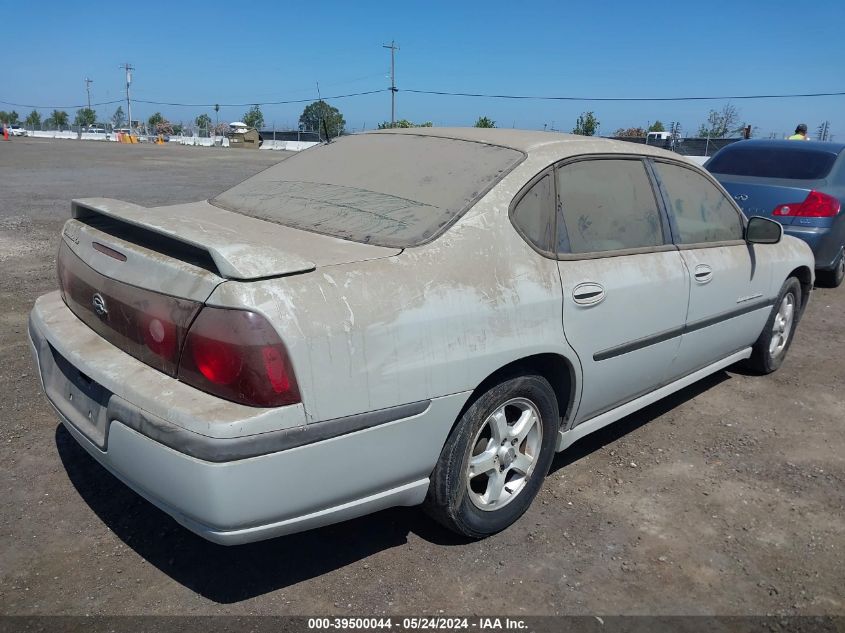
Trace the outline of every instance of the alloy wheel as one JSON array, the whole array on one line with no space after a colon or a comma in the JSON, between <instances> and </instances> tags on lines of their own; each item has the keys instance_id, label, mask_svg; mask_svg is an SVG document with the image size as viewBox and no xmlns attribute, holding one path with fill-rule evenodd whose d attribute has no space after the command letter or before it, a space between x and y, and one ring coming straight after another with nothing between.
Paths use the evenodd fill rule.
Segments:
<instances>
[{"instance_id":1,"label":"alloy wheel","mask_svg":"<svg viewBox=\"0 0 845 633\"><path fill-rule=\"evenodd\" d=\"M792 325L795 315L795 296L790 292L783 297L773 323L771 340L769 346L769 353L772 358L777 358L785 349L791 334Z\"/></svg>"},{"instance_id":2,"label":"alloy wheel","mask_svg":"<svg viewBox=\"0 0 845 633\"><path fill-rule=\"evenodd\" d=\"M473 504L480 509L486 511L499 510L521 493L533 472L542 446L542 421L536 406L526 398L514 398L499 406L485 421L477 433L471 445L472 449L467 468L467 492Z\"/></svg>"}]
</instances>

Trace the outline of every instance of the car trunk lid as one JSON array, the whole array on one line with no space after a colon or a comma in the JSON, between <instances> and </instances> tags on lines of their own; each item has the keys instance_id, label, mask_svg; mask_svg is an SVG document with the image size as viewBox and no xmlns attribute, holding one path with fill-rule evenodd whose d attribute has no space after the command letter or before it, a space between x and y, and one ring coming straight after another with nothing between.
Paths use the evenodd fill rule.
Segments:
<instances>
[{"instance_id":1,"label":"car trunk lid","mask_svg":"<svg viewBox=\"0 0 845 633\"><path fill-rule=\"evenodd\" d=\"M742 209L746 217L759 216L773 219L785 225L791 225L796 218L789 216L774 216L773 211L780 205L793 203L798 204L802 203L813 189L819 186L817 181L769 180L761 183L760 178L740 176L731 176L715 174L719 181Z\"/></svg>"},{"instance_id":2,"label":"car trunk lid","mask_svg":"<svg viewBox=\"0 0 845 633\"><path fill-rule=\"evenodd\" d=\"M73 202L72 218L65 223L58 259L59 284L66 304L76 316L110 343L170 376L176 376L187 333L213 289L228 280L248 281L308 273L316 268L395 255L401 250L355 243L276 225L200 203L150 209L117 200L87 199Z\"/></svg>"},{"instance_id":3,"label":"car trunk lid","mask_svg":"<svg viewBox=\"0 0 845 633\"><path fill-rule=\"evenodd\" d=\"M222 209L205 201L171 206L150 208L112 199L94 198L73 201L73 217L82 223L110 234L121 241L143 245L151 250L166 250L168 255L209 270L224 279L253 280L309 272L319 267L387 257L397 254L402 250L353 242L284 226Z\"/></svg>"}]
</instances>

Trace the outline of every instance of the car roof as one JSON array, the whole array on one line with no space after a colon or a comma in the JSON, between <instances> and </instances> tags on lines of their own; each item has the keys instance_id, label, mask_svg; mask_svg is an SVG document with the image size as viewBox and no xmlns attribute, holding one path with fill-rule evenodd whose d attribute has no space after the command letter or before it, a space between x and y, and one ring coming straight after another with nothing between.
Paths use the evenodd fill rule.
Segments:
<instances>
[{"instance_id":1,"label":"car roof","mask_svg":"<svg viewBox=\"0 0 845 633\"><path fill-rule=\"evenodd\" d=\"M366 134L395 134L433 137L476 142L510 148L529 154L542 149L544 153L554 153L560 158L587 153L625 153L679 158L679 154L651 146L592 136L585 136L552 132L511 129L469 127L465 128L429 127L420 128L396 128L369 132Z\"/></svg>"},{"instance_id":2,"label":"car roof","mask_svg":"<svg viewBox=\"0 0 845 633\"><path fill-rule=\"evenodd\" d=\"M722 150L729 149L745 149L758 148L779 149L777 148L804 151L820 151L829 153L838 154L845 150L845 143L841 143L826 141L814 141L757 139L745 140L725 146Z\"/></svg>"}]
</instances>

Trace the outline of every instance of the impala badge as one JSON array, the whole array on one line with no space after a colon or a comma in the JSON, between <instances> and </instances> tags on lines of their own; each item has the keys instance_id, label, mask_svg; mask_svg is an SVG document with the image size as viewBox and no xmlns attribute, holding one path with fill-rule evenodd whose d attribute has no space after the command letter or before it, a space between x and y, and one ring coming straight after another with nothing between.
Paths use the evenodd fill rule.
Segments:
<instances>
[{"instance_id":1,"label":"impala badge","mask_svg":"<svg viewBox=\"0 0 845 633\"><path fill-rule=\"evenodd\" d=\"M95 312L98 316L102 318L108 316L108 310L106 302L103 296L99 293L95 293L92 298L92 304Z\"/></svg>"}]
</instances>

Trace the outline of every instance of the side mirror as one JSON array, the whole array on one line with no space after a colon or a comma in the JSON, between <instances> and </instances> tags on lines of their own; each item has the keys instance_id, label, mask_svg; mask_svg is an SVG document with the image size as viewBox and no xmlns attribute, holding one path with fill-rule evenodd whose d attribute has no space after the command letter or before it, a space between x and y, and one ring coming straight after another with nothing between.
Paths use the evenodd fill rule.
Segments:
<instances>
[{"instance_id":1,"label":"side mirror","mask_svg":"<svg viewBox=\"0 0 845 633\"><path fill-rule=\"evenodd\" d=\"M749 219L746 227L745 238L748 243L757 244L775 244L781 241L783 234L783 226L779 223L770 219L758 216L754 216Z\"/></svg>"}]
</instances>

